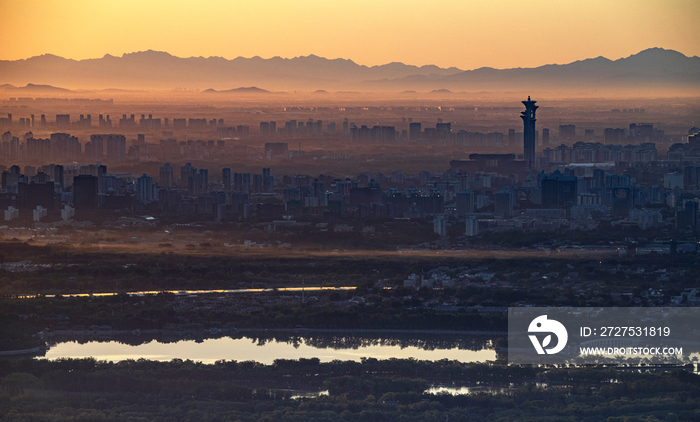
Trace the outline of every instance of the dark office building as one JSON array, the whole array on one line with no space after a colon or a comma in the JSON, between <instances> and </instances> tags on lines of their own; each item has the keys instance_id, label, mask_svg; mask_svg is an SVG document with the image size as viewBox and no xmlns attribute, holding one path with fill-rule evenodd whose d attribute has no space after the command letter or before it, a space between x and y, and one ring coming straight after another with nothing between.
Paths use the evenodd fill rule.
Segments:
<instances>
[{"instance_id":1,"label":"dark office building","mask_svg":"<svg viewBox=\"0 0 700 422\"><path fill-rule=\"evenodd\" d=\"M222 171L222 178L223 188L225 192L230 192L231 188L231 169L229 168L223 168Z\"/></svg>"},{"instance_id":2,"label":"dark office building","mask_svg":"<svg viewBox=\"0 0 700 422\"><path fill-rule=\"evenodd\" d=\"M498 172L502 174L517 173L525 170L526 161L515 160L515 154L483 154L475 153L469 155L469 160L454 160L450 161L450 167L452 171L473 174L480 172Z\"/></svg>"},{"instance_id":3,"label":"dark office building","mask_svg":"<svg viewBox=\"0 0 700 422\"><path fill-rule=\"evenodd\" d=\"M264 192L273 192L274 186L274 177L270 175L270 168L264 168L262 169L263 173L263 176Z\"/></svg>"},{"instance_id":4,"label":"dark office building","mask_svg":"<svg viewBox=\"0 0 700 422\"><path fill-rule=\"evenodd\" d=\"M530 96L528 96L528 100L522 102L527 109L520 114L524 124L524 159L526 167L531 169L534 168L535 162L536 147L537 137L535 124L536 120L535 114L538 107L535 105L536 101L531 101Z\"/></svg>"},{"instance_id":5,"label":"dark office building","mask_svg":"<svg viewBox=\"0 0 700 422\"><path fill-rule=\"evenodd\" d=\"M272 159L279 156L286 157L288 152L288 143L277 143L271 142L269 143L265 143L265 153L267 159Z\"/></svg>"},{"instance_id":6,"label":"dark office building","mask_svg":"<svg viewBox=\"0 0 700 422\"><path fill-rule=\"evenodd\" d=\"M569 124L571 125L560 125L559 128L559 135L560 141L574 139L576 135L576 127L577 126Z\"/></svg>"},{"instance_id":7,"label":"dark office building","mask_svg":"<svg viewBox=\"0 0 700 422\"><path fill-rule=\"evenodd\" d=\"M381 203L382 197L382 192L380 188L376 187L366 187L364 188L356 188L350 189L349 203L353 206L365 205L368 206L373 203Z\"/></svg>"},{"instance_id":8,"label":"dark office building","mask_svg":"<svg viewBox=\"0 0 700 422\"><path fill-rule=\"evenodd\" d=\"M629 217L629 212L634 206L634 188L631 186L617 186L612 188L612 207L613 215L618 218L625 218Z\"/></svg>"},{"instance_id":9,"label":"dark office building","mask_svg":"<svg viewBox=\"0 0 700 422\"><path fill-rule=\"evenodd\" d=\"M419 122L411 122L413 123L409 123L409 140L419 140L421 137L421 123Z\"/></svg>"},{"instance_id":10,"label":"dark office building","mask_svg":"<svg viewBox=\"0 0 700 422\"><path fill-rule=\"evenodd\" d=\"M609 144L612 145L622 143L626 138L626 130L619 128L606 128L604 131L604 140L605 144Z\"/></svg>"},{"instance_id":11,"label":"dark office building","mask_svg":"<svg viewBox=\"0 0 700 422\"><path fill-rule=\"evenodd\" d=\"M473 213L475 208L474 192L470 190L463 190L456 194L456 203L457 213L459 217L463 217L466 213Z\"/></svg>"},{"instance_id":12,"label":"dark office building","mask_svg":"<svg viewBox=\"0 0 700 422\"><path fill-rule=\"evenodd\" d=\"M577 178L557 175L545 177L542 181L542 207L546 209L566 209L576 204L577 194Z\"/></svg>"},{"instance_id":13,"label":"dark office building","mask_svg":"<svg viewBox=\"0 0 700 422\"><path fill-rule=\"evenodd\" d=\"M74 178L73 186L74 204L77 213L89 212L97 210L98 205L98 178L90 175L79 175Z\"/></svg>"},{"instance_id":14,"label":"dark office building","mask_svg":"<svg viewBox=\"0 0 700 422\"><path fill-rule=\"evenodd\" d=\"M18 190L19 196L22 200L20 206L20 208L30 211L36 209L37 206L41 206L51 212L57 209L57 203L54 191L54 182L33 182L28 184L22 183L18 184Z\"/></svg>"},{"instance_id":15,"label":"dark office building","mask_svg":"<svg viewBox=\"0 0 700 422\"><path fill-rule=\"evenodd\" d=\"M165 165L159 168L159 183L161 188L166 188L166 189L174 187L174 169L169 163L165 163Z\"/></svg>"},{"instance_id":16,"label":"dark office building","mask_svg":"<svg viewBox=\"0 0 700 422\"><path fill-rule=\"evenodd\" d=\"M505 189L495 194L495 210L494 214L498 217L505 218L509 218L513 216L514 196L513 191Z\"/></svg>"},{"instance_id":17,"label":"dark office building","mask_svg":"<svg viewBox=\"0 0 700 422\"><path fill-rule=\"evenodd\" d=\"M694 201L686 201L684 205L682 210L678 210L676 213L676 224L678 230L689 230L696 233L698 226L698 202Z\"/></svg>"}]
</instances>

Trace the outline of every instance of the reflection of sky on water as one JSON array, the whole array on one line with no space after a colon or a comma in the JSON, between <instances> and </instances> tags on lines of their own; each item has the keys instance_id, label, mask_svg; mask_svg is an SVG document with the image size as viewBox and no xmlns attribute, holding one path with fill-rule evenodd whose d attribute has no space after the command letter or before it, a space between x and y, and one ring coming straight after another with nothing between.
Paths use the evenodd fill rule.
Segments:
<instances>
[{"instance_id":1,"label":"reflection of sky on water","mask_svg":"<svg viewBox=\"0 0 700 422\"><path fill-rule=\"evenodd\" d=\"M467 362L483 362L496 359L495 350L487 349L476 351L453 349L423 350L416 347L409 347L374 345L353 349L313 348L302 341L296 348L293 344L280 342L268 342L262 346L248 338L235 339L227 338L207 339L199 343L192 340L184 340L173 343L161 343L154 341L134 346L113 341L103 342L92 341L82 344L75 342L63 342L52 345L45 355L47 359L92 357L98 360L113 361L142 358L151 360L166 361L178 358L184 360L188 359L205 363L213 363L218 360L255 361L269 365L276 359L318 358L324 362L335 360L346 360L359 361L363 357L382 359L397 358L414 358L420 360L437 360L446 359Z\"/></svg>"},{"instance_id":2,"label":"reflection of sky on water","mask_svg":"<svg viewBox=\"0 0 700 422\"><path fill-rule=\"evenodd\" d=\"M466 395L476 393L486 393L491 394L502 393L508 390L506 388L486 387L470 386L472 387L462 386L457 387L441 386L433 386L425 391L426 394L438 394L445 393L453 395Z\"/></svg>"}]
</instances>

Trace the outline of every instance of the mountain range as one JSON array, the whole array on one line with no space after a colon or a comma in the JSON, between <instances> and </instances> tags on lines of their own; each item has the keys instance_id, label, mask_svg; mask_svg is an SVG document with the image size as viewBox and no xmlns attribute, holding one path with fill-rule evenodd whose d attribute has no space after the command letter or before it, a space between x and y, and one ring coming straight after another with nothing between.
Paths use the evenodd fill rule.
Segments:
<instances>
[{"instance_id":1,"label":"mountain range","mask_svg":"<svg viewBox=\"0 0 700 422\"><path fill-rule=\"evenodd\" d=\"M651 48L625 58L613 60L602 57L587 59L561 65L554 64L531 68L495 69L488 67L465 71L454 67L442 68L433 65L415 66L396 62L377 66L364 66L345 59L328 59L312 55L288 59L277 57L265 59L259 57L227 59L219 57L197 57L183 58L152 50L127 54L117 57L109 55L97 59L73 60L48 54L15 61L0 61L0 83L16 85L33 84L51 85L72 89L173 89L180 87L218 94L264 94L270 91L318 90L403 91L465 91L538 89L559 90L584 89L643 89L647 88L700 90L700 57L688 57L676 51L657 48Z\"/></svg>"}]
</instances>

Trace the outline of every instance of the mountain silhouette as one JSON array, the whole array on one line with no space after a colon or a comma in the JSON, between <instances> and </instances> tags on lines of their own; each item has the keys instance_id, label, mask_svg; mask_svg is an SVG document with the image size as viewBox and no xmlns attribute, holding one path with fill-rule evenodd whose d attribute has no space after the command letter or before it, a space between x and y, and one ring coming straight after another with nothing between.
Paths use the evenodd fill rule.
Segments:
<instances>
[{"instance_id":1,"label":"mountain silhouette","mask_svg":"<svg viewBox=\"0 0 700 422\"><path fill-rule=\"evenodd\" d=\"M225 93L229 93L252 94L269 94L272 92L254 86L250 87L242 87L231 89L226 90L222 90L208 89L201 92L209 94L214 93L218 94Z\"/></svg>"},{"instance_id":2,"label":"mountain silhouette","mask_svg":"<svg viewBox=\"0 0 700 422\"><path fill-rule=\"evenodd\" d=\"M365 66L346 59L328 59L314 55L291 58L272 57L266 60L260 57L227 59L220 57L198 57L180 58L165 52L150 50L125 54L119 57L107 54L98 59L72 60L49 54L13 61L0 61L0 83L18 85L33 83L79 89L171 89L182 87L190 89L240 93L251 92L304 90L313 92L318 90L353 91L384 90L398 92L407 90L444 93L468 90L511 90L537 87L557 89L580 88L605 88L686 87L692 89L700 89L700 57L688 57L676 51L652 48L618 60L597 57L560 65L554 64L530 68L496 69L487 67L466 71L455 68L442 68L433 65L417 66L394 62L376 66ZM231 90L231 86L248 87Z\"/></svg>"},{"instance_id":3,"label":"mountain silhouette","mask_svg":"<svg viewBox=\"0 0 700 422\"><path fill-rule=\"evenodd\" d=\"M572 88L589 88L593 87L618 89L627 87L641 90L651 87L660 87L679 88L684 86L696 90L700 88L700 57L688 57L676 51L657 48L651 48L631 56L613 61L603 57L592 58L561 65L552 64L533 68L495 69L486 67L445 76L432 75L428 76L414 75L392 80L368 81L369 84L381 86L403 88L409 83L412 87L426 89L443 89L444 87L468 89L517 89L557 87Z\"/></svg>"}]
</instances>

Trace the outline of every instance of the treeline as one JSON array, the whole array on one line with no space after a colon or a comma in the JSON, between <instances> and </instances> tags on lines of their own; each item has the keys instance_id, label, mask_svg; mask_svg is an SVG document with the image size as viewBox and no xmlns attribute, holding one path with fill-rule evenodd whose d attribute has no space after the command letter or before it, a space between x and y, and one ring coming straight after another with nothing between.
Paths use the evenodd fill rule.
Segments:
<instances>
[{"instance_id":1,"label":"treeline","mask_svg":"<svg viewBox=\"0 0 700 422\"><path fill-rule=\"evenodd\" d=\"M470 363L444 360L436 362L392 359L386 360L364 359L360 362L321 362L317 359L277 360L271 365L248 362L222 361L209 365L187 361L158 362L143 360L111 363L85 359L52 361L28 360L0 360L0 421L100 421L104 420L199 421L237 420L246 421L442 421L446 420L561 421L649 421L698 420L700 416L700 376L681 370L659 373L636 373L605 369L551 368ZM503 393L460 395L426 393L426 388L437 379L444 382L520 385ZM325 388L330 396L289 400L290 389Z\"/></svg>"},{"instance_id":2,"label":"treeline","mask_svg":"<svg viewBox=\"0 0 700 422\"><path fill-rule=\"evenodd\" d=\"M0 351L31 349L43 345L43 341L40 340L36 334L36 326L30 322L23 319L18 315L11 313L4 313L0 312Z\"/></svg>"},{"instance_id":3,"label":"treeline","mask_svg":"<svg viewBox=\"0 0 700 422\"><path fill-rule=\"evenodd\" d=\"M238 296L227 302L217 305L200 298L197 303L181 305L173 295L161 294L150 297L134 298L123 296L65 298L0 299L0 322L4 321L3 315L19 314L26 316L25 325L33 327L38 331L48 328L71 327L75 325L109 325L119 330L177 328L194 324L202 328L294 328L301 325L308 328L331 329L403 329L473 331L507 331L506 315L485 315L463 312L442 312L423 307L408 309L399 301L395 307L391 305L392 301L343 306L339 302L328 299L328 294L324 293L325 297L313 306L298 301L279 304L258 304L257 299ZM56 314L69 319L60 323L43 319L47 314ZM343 299L348 299L357 292L344 293ZM256 306L249 312L240 310L252 305Z\"/></svg>"},{"instance_id":4,"label":"treeline","mask_svg":"<svg viewBox=\"0 0 700 422\"><path fill-rule=\"evenodd\" d=\"M217 256L170 254L157 249L148 254L126 253L88 252L62 245L36 246L20 242L0 242L0 262L29 261L36 264L48 264L52 267L31 271L13 272L0 268L0 296L30 293L52 294L181 289L222 289L299 286L303 279L307 286L355 286L382 280L399 287L407 275L444 266L449 276L457 276L461 269L486 267L498 277L514 283L525 279L529 290L517 292L530 300L550 300L530 278L532 273L538 272L542 274L556 272L563 276L571 272L580 274L579 282L603 282L617 289L638 290L658 287L654 271L660 267L684 271L672 277L663 286L677 290L694 286L692 281L700 277L700 254L659 255L651 254L642 256L612 257L602 261L560 257L553 253L550 257L497 259L485 252L482 257L436 256L407 255L403 256L353 256L293 257L274 254ZM501 297L483 297L503 304L514 296L500 291ZM630 276L629 272L640 267L648 269L645 273ZM578 305L572 295L570 306ZM524 235L511 233L519 239ZM508 236L508 232L493 235ZM478 293L484 295L493 288ZM621 269L611 271L612 265Z\"/></svg>"}]
</instances>

